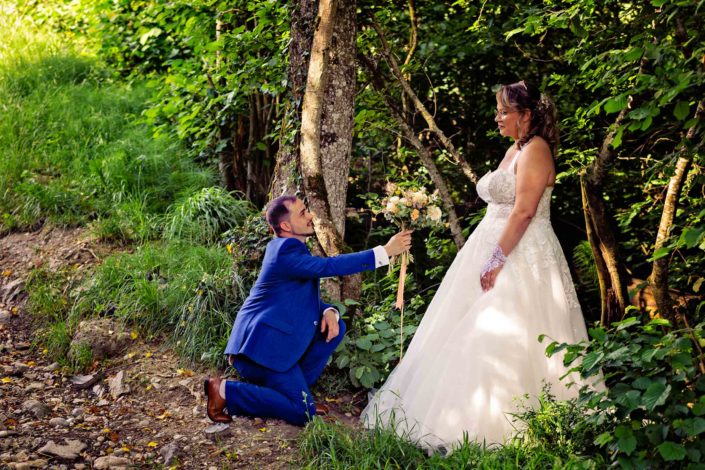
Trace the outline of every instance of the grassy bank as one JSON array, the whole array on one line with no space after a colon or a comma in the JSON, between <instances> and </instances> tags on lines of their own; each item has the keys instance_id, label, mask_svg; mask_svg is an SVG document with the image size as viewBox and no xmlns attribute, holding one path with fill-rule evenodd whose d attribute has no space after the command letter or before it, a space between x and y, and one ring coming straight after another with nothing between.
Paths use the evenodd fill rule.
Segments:
<instances>
[{"instance_id":1,"label":"grassy bank","mask_svg":"<svg viewBox=\"0 0 705 470\"><path fill-rule=\"evenodd\" d=\"M175 143L152 138L149 129L138 121L149 95L142 83L123 83L113 80L110 72L78 41L71 41L51 31L29 27L17 16L6 12L0 18L0 27L4 32L0 45L0 100L3 112L0 121L0 231L32 228L47 222L59 225L72 226L90 224L100 237L127 241L154 238L159 234L158 217L176 200L215 183L214 172L197 167Z\"/></svg>"}]
</instances>

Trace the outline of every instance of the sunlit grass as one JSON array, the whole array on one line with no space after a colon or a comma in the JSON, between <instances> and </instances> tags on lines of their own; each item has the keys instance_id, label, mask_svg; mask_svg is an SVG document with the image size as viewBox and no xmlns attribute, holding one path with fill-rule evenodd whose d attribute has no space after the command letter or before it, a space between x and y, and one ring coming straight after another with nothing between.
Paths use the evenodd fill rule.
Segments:
<instances>
[{"instance_id":1,"label":"sunlit grass","mask_svg":"<svg viewBox=\"0 0 705 470\"><path fill-rule=\"evenodd\" d=\"M159 218L176 199L186 197L215 182L214 172L200 168L188 159L178 144L162 139L154 139L147 127L139 122L150 92L141 83L123 83L113 80L110 71L78 41L34 24L6 2L1 4L0 28L4 31L0 43L0 207L0 231L31 228L48 221L60 225L85 225L92 221L95 232L101 238L112 240L145 240L160 235Z\"/></svg>"}]
</instances>

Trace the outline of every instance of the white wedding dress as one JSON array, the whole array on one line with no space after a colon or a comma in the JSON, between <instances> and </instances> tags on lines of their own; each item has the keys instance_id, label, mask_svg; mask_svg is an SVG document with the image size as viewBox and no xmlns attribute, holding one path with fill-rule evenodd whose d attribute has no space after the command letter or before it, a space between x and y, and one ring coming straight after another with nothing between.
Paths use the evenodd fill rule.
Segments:
<instances>
[{"instance_id":1,"label":"white wedding dress","mask_svg":"<svg viewBox=\"0 0 705 470\"><path fill-rule=\"evenodd\" d=\"M517 431L510 414L519 410L517 399L529 394L528 406L535 403L545 381L550 384L552 393L560 400L577 396L578 384L568 388L559 378L566 373L561 354L546 358L545 349L551 340L537 341L540 334L559 341L574 343L586 338L586 329L566 260L550 223L550 202L552 187L546 188L539 202L536 214L518 244L510 253L491 290L483 292L480 285L481 268L497 243L514 205L516 180L514 172L518 154L507 169L488 172L477 184L478 195L489 204L485 216L455 258L425 314L403 358L362 413L361 420L365 426L392 428L399 434L428 449L440 448L451 449L467 436L469 440L488 443L503 443ZM577 373L566 378L580 382Z\"/></svg>"}]
</instances>

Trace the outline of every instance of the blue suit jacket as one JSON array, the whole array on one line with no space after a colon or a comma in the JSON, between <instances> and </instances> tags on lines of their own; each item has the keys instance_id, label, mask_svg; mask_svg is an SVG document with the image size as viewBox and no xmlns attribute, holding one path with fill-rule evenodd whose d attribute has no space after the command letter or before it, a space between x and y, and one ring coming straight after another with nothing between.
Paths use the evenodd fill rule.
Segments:
<instances>
[{"instance_id":1,"label":"blue suit jacket","mask_svg":"<svg viewBox=\"0 0 705 470\"><path fill-rule=\"evenodd\" d=\"M320 300L319 278L339 276L375 269L375 258L373 250L327 258L313 256L304 243L294 238L274 238L267 246L260 274L238 314L234 323L225 354L242 354L262 366L281 372L290 369L302 356L320 328L320 322L323 311L331 306Z\"/></svg>"}]
</instances>

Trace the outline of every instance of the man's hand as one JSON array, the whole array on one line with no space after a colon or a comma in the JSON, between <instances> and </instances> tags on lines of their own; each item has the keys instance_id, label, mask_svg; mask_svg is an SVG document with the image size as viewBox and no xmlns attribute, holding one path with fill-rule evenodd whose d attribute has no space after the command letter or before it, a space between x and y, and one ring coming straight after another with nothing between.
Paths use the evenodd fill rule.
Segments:
<instances>
[{"instance_id":1,"label":"man's hand","mask_svg":"<svg viewBox=\"0 0 705 470\"><path fill-rule=\"evenodd\" d=\"M338 336L339 332L339 326L337 316L333 309L327 309L324 313L321 322L321 333L325 333L326 330L328 330L326 342L329 342L333 339Z\"/></svg>"},{"instance_id":2,"label":"man's hand","mask_svg":"<svg viewBox=\"0 0 705 470\"><path fill-rule=\"evenodd\" d=\"M396 256L404 252L409 250L411 246L411 235L414 230L406 230L398 233L391 237L390 239L384 247L386 252L389 257Z\"/></svg>"}]
</instances>

